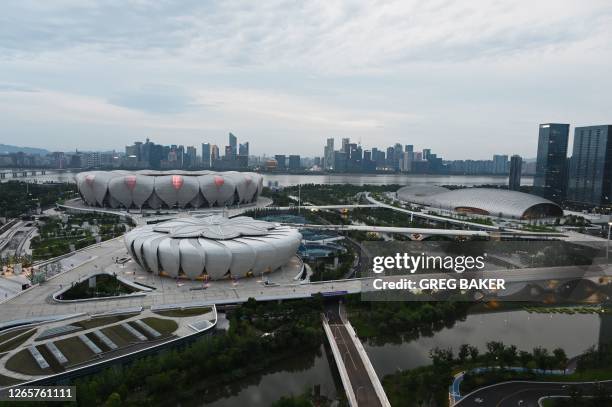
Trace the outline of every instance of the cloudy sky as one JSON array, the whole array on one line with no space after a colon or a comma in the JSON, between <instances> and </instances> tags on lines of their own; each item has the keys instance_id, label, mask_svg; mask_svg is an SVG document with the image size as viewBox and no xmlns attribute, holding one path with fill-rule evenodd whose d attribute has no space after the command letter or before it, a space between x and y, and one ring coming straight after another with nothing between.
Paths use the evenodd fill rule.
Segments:
<instances>
[{"instance_id":1,"label":"cloudy sky","mask_svg":"<svg viewBox=\"0 0 612 407\"><path fill-rule=\"evenodd\" d=\"M368 147L400 143L430 148L447 158L486 158L496 152L535 157L538 122L562 122L576 125L612 123L612 7L610 0L414 1L268 1L58 0L50 1L4 0L0 14L0 143L64 150L81 149L122 149L128 143L148 137L159 143L197 145L206 141L224 145L229 131L251 144L252 153L321 155L326 137L350 137Z\"/></svg>"}]
</instances>

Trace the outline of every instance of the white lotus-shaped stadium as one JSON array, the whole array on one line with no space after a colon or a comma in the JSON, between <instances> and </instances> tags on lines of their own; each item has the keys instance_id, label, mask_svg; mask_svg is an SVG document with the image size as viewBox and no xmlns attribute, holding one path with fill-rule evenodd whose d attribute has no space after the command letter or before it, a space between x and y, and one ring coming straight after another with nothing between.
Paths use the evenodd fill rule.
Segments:
<instances>
[{"instance_id":1,"label":"white lotus-shaped stadium","mask_svg":"<svg viewBox=\"0 0 612 407\"><path fill-rule=\"evenodd\" d=\"M201 208L249 203L256 202L263 188L263 178L260 174L245 172L177 171L147 171L100 171L82 172L76 175L75 180L80 194L85 203L92 206L119 208L149 208L153 209L168 208Z\"/></svg>"},{"instance_id":2,"label":"white lotus-shaped stadium","mask_svg":"<svg viewBox=\"0 0 612 407\"><path fill-rule=\"evenodd\" d=\"M176 277L221 279L229 276L239 278L273 271L288 263L295 254L303 238L297 229L247 217L225 218L218 215L199 218L181 218L161 223L136 228L125 235L124 242L132 258L145 270L155 274Z\"/></svg>"}]
</instances>

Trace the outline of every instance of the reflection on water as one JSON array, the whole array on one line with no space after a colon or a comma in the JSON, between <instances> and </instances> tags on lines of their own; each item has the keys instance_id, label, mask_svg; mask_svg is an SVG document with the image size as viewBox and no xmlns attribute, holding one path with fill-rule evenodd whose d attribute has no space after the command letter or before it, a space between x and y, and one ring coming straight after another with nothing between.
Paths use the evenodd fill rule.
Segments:
<instances>
[{"instance_id":1,"label":"reflection on water","mask_svg":"<svg viewBox=\"0 0 612 407\"><path fill-rule=\"evenodd\" d=\"M197 400L193 400L193 406L202 405L218 407L243 406L268 406L283 396L299 395L316 386L320 386L320 394L330 399L336 399L338 391L342 392L342 386L333 367L333 355L327 353L325 347L321 346L320 348L296 352L295 357L281 361L272 367L252 376L236 381L229 385L207 389L207 393L199 396Z\"/></svg>"},{"instance_id":2,"label":"reflection on water","mask_svg":"<svg viewBox=\"0 0 612 407\"><path fill-rule=\"evenodd\" d=\"M492 341L501 341L508 345L516 345L519 350L530 350L540 345L551 350L558 347L563 348L569 357L575 356L598 343L600 330L600 316L592 314L531 314L524 311L509 311L497 313L469 315L465 320L456 322L452 328L445 328L429 337L421 337L415 341L379 346L371 344L363 344L379 377L401 370L413 368L429 364L429 352L433 347L447 348L452 347L455 353L462 344L470 344L478 347L481 352L486 350L486 343Z\"/></svg>"},{"instance_id":3,"label":"reflection on water","mask_svg":"<svg viewBox=\"0 0 612 407\"><path fill-rule=\"evenodd\" d=\"M508 176L473 176L453 175L393 174L360 174L310 175L288 174L270 174L264 173L264 185L268 185L268 181L277 182L282 186L288 186L302 184L351 184L355 185L376 184L380 185L389 184L399 184L404 185L417 184L448 185L452 184L463 185L481 185L485 184L506 185L508 181ZM5 179L0 179L0 182L5 182L13 179L30 182L74 182L74 176L77 172L58 172L51 170L47 170L45 175L40 175L23 177L20 175L16 178L12 178L12 173L10 169L3 169L7 174ZM523 176L521 181L522 185L533 185L533 176Z\"/></svg>"},{"instance_id":4,"label":"reflection on water","mask_svg":"<svg viewBox=\"0 0 612 407\"><path fill-rule=\"evenodd\" d=\"M569 357L575 356L601 341L612 341L612 316L601 316L593 314L531 314L521 310L468 315L465 320L437 327L437 332L422 332L419 338L412 336L385 338L383 345L363 343L377 374L381 377L401 369L409 369L429 364L429 351L435 347L447 348L452 347L456 352L460 345L467 343L478 347L481 352L486 351L486 342L497 341L515 345L521 350L531 350L535 347L542 346L551 350L557 347L563 348ZM193 405L202 405L220 407L240 405L247 406L267 406L283 396L300 394L316 385L321 385L321 394L332 400L343 390L334 366L333 356L322 346L318 349L300 352L293 358L279 362L275 366L260 373L221 388L212 388L207 394L199 396Z\"/></svg>"}]
</instances>

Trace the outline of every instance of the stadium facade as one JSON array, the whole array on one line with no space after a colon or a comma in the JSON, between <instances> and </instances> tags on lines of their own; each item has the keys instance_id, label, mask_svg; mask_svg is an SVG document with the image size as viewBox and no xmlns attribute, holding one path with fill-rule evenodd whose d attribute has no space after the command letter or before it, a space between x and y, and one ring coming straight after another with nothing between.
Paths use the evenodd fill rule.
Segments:
<instances>
[{"instance_id":1,"label":"stadium facade","mask_svg":"<svg viewBox=\"0 0 612 407\"><path fill-rule=\"evenodd\" d=\"M397 196L400 200L421 205L453 211L461 213L500 217L512 219L523 219L553 218L563 216L563 209L554 202L538 196L510 190L487 188L464 188L453 190L436 186L407 186L397 190Z\"/></svg>"},{"instance_id":2,"label":"stadium facade","mask_svg":"<svg viewBox=\"0 0 612 407\"><path fill-rule=\"evenodd\" d=\"M214 280L230 277L239 278L273 271L288 263L295 255L303 237L297 229L246 217L227 218L216 216L180 218L162 223L135 228L124 236L124 241L127 249L132 258L146 271L175 278L182 277L193 279L204 277Z\"/></svg>"},{"instance_id":3,"label":"stadium facade","mask_svg":"<svg viewBox=\"0 0 612 407\"><path fill-rule=\"evenodd\" d=\"M84 202L92 206L119 208L148 208L152 209L169 208L196 208L219 207L256 202L263 188L263 178L260 174L245 172L176 171L102 171L80 172L75 178L78 190Z\"/></svg>"}]
</instances>

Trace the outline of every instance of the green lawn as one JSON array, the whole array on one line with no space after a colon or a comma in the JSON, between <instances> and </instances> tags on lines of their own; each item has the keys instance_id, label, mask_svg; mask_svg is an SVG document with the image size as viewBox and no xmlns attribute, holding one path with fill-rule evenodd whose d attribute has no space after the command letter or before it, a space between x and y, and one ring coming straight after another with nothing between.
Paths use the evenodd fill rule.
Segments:
<instances>
[{"instance_id":1,"label":"green lawn","mask_svg":"<svg viewBox=\"0 0 612 407\"><path fill-rule=\"evenodd\" d=\"M175 321L151 317L148 317L141 320L152 328L156 330L164 336L167 336L173 333L178 328L178 324Z\"/></svg>"},{"instance_id":2,"label":"green lawn","mask_svg":"<svg viewBox=\"0 0 612 407\"><path fill-rule=\"evenodd\" d=\"M9 332L2 334L0 334L0 343L5 342L5 341L14 337L28 330L28 328L22 328L24 329L20 329Z\"/></svg>"},{"instance_id":3,"label":"green lawn","mask_svg":"<svg viewBox=\"0 0 612 407\"><path fill-rule=\"evenodd\" d=\"M128 332L124 328L119 325L115 326L108 327L102 329L102 332L108 336L117 346L121 348L130 344L140 342Z\"/></svg>"},{"instance_id":4,"label":"green lawn","mask_svg":"<svg viewBox=\"0 0 612 407\"><path fill-rule=\"evenodd\" d=\"M128 315L123 315L119 316L113 316L101 317L93 318L88 320L84 320L71 324L74 325L79 326L86 330L103 326L119 322L129 317Z\"/></svg>"},{"instance_id":5,"label":"green lawn","mask_svg":"<svg viewBox=\"0 0 612 407\"><path fill-rule=\"evenodd\" d=\"M15 349L33 335L37 331L32 329L28 331L21 331L20 334L7 341L0 346L0 353L9 351Z\"/></svg>"},{"instance_id":6,"label":"green lawn","mask_svg":"<svg viewBox=\"0 0 612 407\"><path fill-rule=\"evenodd\" d=\"M0 375L0 386L4 387L5 386L9 386L20 383L23 381L16 379L2 375Z\"/></svg>"},{"instance_id":7,"label":"green lawn","mask_svg":"<svg viewBox=\"0 0 612 407\"><path fill-rule=\"evenodd\" d=\"M160 311L154 312L161 316L171 317L176 318L189 317L202 315L212 311L212 307L197 307L199 308L177 309Z\"/></svg>"},{"instance_id":8,"label":"green lawn","mask_svg":"<svg viewBox=\"0 0 612 407\"><path fill-rule=\"evenodd\" d=\"M27 349L23 349L17 353L7 361L6 365L7 369L20 373L32 375L45 375L54 373L51 368L45 369L41 369L33 357ZM49 359L47 362L51 362Z\"/></svg>"},{"instance_id":9,"label":"green lawn","mask_svg":"<svg viewBox=\"0 0 612 407\"><path fill-rule=\"evenodd\" d=\"M68 365L73 365L88 361L94 359L95 355L78 337L70 337L70 338L62 340L55 342L55 344L68 360Z\"/></svg>"}]
</instances>

